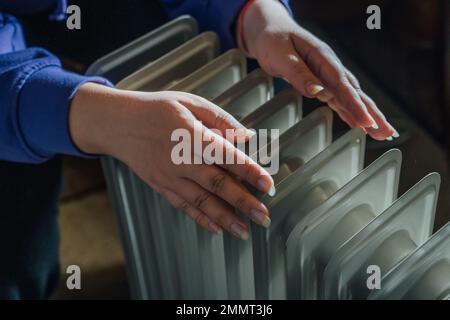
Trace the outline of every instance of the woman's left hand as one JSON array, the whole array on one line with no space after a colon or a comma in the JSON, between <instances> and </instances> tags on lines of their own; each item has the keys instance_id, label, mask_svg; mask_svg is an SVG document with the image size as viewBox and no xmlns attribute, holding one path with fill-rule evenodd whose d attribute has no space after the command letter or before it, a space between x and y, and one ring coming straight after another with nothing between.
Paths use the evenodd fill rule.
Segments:
<instances>
[{"instance_id":1,"label":"woman's left hand","mask_svg":"<svg viewBox=\"0 0 450 320\"><path fill-rule=\"evenodd\" d=\"M352 73L346 68L328 45L303 28L294 21L286 9L279 1L269 0L255 0L247 8L239 22L238 29L242 30L242 34L238 31L238 38L239 46L251 57L257 59L261 67L271 75L283 78L304 95L311 98L316 98L326 103L351 127L361 127L373 138L379 140L391 140L399 135L397 131L387 121L372 99L361 89L358 81Z\"/></svg>"}]
</instances>

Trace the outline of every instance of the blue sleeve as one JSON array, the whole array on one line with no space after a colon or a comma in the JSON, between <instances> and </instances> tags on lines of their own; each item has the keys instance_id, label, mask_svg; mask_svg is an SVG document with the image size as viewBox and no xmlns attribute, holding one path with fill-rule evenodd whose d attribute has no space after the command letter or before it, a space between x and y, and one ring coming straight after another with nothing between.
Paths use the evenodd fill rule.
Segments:
<instances>
[{"instance_id":1,"label":"blue sleeve","mask_svg":"<svg viewBox=\"0 0 450 320\"><path fill-rule=\"evenodd\" d=\"M59 60L47 51L39 48L26 48L20 25L12 16L0 13L0 159L15 162L38 163L44 162L58 154L63 154L87 156L77 149L70 136L68 125L68 117L71 99L81 84L90 81L110 85L108 81L102 78L82 76L63 70Z\"/></svg>"},{"instance_id":2,"label":"blue sleeve","mask_svg":"<svg viewBox=\"0 0 450 320\"><path fill-rule=\"evenodd\" d=\"M0 0L0 11L9 13L14 14L33 14L49 10L53 10L58 13L65 10L67 6L67 0L5 0Z\"/></svg>"},{"instance_id":3,"label":"blue sleeve","mask_svg":"<svg viewBox=\"0 0 450 320\"><path fill-rule=\"evenodd\" d=\"M210 30L214 31L220 36L223 51L236 46L235 37L233 26L238 16L240 11L247 1L248 0L161 0L170 18L174 18L184 14L192 15L198 22L201 31ZM289 0L281 0L291 14L292 15L289 3Z\"/></svg>"}]
</instances>

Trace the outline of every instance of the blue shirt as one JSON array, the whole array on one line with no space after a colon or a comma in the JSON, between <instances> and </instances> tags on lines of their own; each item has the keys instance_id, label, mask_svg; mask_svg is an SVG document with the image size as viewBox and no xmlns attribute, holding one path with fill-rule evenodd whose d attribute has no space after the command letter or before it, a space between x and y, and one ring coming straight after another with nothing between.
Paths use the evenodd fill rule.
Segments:
<instances>
[{"instance_id":1,"label":"blue shirt","mask_svg":"<svg viewBox=\"0 0 450 320\"><path fill-rule=\"evenodd\" d=\"M52 10L51 19L63 20L67 5L67 0L0 0L0 159L14 162L37 163L45 162L57 154L84 155L74 144L70 136L68 125L68 117L70 102L80 85L86 82L94 82L110 85L107 80L99 77L86 77L62 69L59 59L46 50L39 48L27 48L22 29L18 21L12 15L5 13L30 14L46 10ZM164 0L162 2L168 14L171 18L188 13L198 20L200 30L211 30L218 33L225 49L234 46L232 26L246 0ZM289 8L288 0L281 1Z\"/></svg>"}]
</instances>

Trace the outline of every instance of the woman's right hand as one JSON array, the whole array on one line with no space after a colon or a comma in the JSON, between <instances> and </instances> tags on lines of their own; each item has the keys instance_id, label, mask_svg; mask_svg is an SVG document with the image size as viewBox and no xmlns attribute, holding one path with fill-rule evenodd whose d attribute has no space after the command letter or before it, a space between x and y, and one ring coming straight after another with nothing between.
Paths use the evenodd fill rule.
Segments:
<instances>
[{"instance_id":1,"label":"woman's right hand","mask_svg":"<svg viewBox=\"0 0 450 320\"><path fill-rule=\"evenodd\" d=\"M175 207L183 211L202 227L214 233L219 233L224 229L242 239L248 239L248 227L235 213L234 207L247 215L255 222L266 227L270 224L267 208L245 188L237 179L244 180L265 193L274 193L273 181L266 171L214 130L220 131L224 136L227 129L235 129L235 140L247 140L252 134L230 115L214 104L196 95L180 92L172 92L168 91L149 93L119 90L92 83L86 83L80 87L71 103L69 122L72 139L81 151L92 154L105 154L115 157L130 166L138 176L163 196ZM234 155L235 164L184 164L176 165L171 159L172 149L178 143L170 140L175 129L187 129L193 138L195 131L207 140L223 149L223 154ZM193 146L191 158L202 155L195 155ZM202 122L200 126L198 120Z\"/></svg>"}]
</instances>

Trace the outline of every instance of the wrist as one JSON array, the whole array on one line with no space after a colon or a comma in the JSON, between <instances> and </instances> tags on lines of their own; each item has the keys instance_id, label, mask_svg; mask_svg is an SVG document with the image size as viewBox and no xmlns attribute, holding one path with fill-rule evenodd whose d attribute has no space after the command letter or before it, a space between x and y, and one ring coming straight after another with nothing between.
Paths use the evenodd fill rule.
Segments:
<instances>
[{"instance_id":1,"label":"wrist","mask_svg":"<svg viewBox=\"0 0 450 320\"><path fill-rule=\"evenodd\" d=\"M116 124L119 122L115 119L120 119L121 105L118 101L120 94L119 90L91 82L87 82L80 87L71 102L69 117L69 131L73 142L80 151L90 154L110 154L111 150L109 146L109 142L114 141L116 134Z\"/></svg>"},{"instance_id":2,"label":"wrist","mask_svg":"<svg viewBox=\"0 0 450 320\"><path fill-rule=\"evenodd\" d=\"M279 25L288 25L290 21L293 21L287 9L280 1L272 0L254 0L249 2L242 10L238 19L237 32L238 45L250 58L258 58L258 50L257 45L259 36L265 32L268 28L275 27Z\"/></svg>"}]
</instances>

